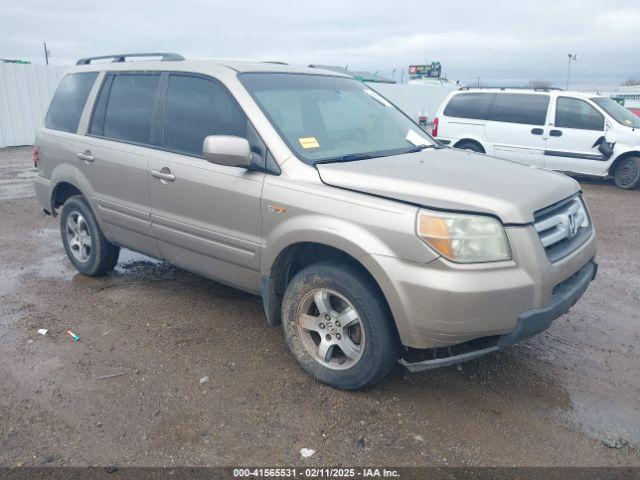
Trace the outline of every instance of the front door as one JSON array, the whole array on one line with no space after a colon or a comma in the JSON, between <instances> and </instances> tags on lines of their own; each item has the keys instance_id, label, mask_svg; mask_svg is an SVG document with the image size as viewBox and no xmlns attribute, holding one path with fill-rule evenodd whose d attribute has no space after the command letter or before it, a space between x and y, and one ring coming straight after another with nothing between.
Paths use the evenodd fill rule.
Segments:
<instances>
[{"instance_id":1,"label":"front door","mask_svg":"<svg viewBox=\"0 0 640 480\"><path fill-rule=\"evenodd\" d=\"M159 131L158 148L149 159L149 179L152 214L152 229L162 255L169 262L214 279L251 291L259 291L259 271L262 222L260 204L264 173L209 163L202 156L203 139L209 135L232 135L255 138L247 133L250 127L244 114L233 98L222 85L210 78L192 74L170 73L164 80L165 95L159 118Z\"/></svg>"},{"instance_id":2,"label":"front door","mask_svg":"<svg viewBox=\"0 0 640 480\"><path fill-rule=\"evenodd\" d=\"M605 121L604 116L594 107L584 100L578 98L559 96L556 102L554 120L550 128L547 148L545 153L547 167L554 170L599 175L606 171L608 158L602 155L595 144L604 135Z\"/></svg>"},{"instance_id":3,"label":"front door","mask_svg":"<svg viewBox=\"0 0 640 480\"><path fill-rule=\"evenodd\" d=\"M493 146L493 155L531 165L544 166L545 134L544 130L549 103L549 95L541 93L497 93L494 100L489 113L489 118L485 126L485 135Z\"/></svg>"}]
</instances>

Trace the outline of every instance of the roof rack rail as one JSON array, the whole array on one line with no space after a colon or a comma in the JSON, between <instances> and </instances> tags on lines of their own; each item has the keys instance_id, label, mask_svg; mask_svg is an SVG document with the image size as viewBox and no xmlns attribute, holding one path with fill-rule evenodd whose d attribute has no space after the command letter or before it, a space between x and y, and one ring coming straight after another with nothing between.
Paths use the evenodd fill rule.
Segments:
<instances>
[{"instance_id":1,"label":"roof rack rail","mask_svg":"<svg viewBox=\"0 0 640 480\"><path fill-rule=\"evenodd\" d=\"M282 65L289 65L288 63L281 61L262 61L261 63L271 64Z\"/></svg>"},{"instance_id":2,"label":"roof rack rail","mask_svg":"<svg viewBox=\"0 0 640 480\"><path fill-rule=\"evenodd\" d=\"M134 53L124 54L108 55L92 57L83 58L77 61L75 65L89 65L92 61L113 58L112 62L125 62L125 58L136 57L161 57L160 61L182 61L186 59L181 55L176 53L158 52L153 53Z\"/></svg>"},{"instance_id":3,"label":"roof rack rail","mask_svg":"<svg viewBox=\"0 0 640 480\"><path fill-rule=\"evenodd\" d=\"M464 86L459 88L459 90L485 89L504 90L522 90L545 91L563 91L563 88L553 87L533 87L511 86Z\"/></svg>"}]
</instances>

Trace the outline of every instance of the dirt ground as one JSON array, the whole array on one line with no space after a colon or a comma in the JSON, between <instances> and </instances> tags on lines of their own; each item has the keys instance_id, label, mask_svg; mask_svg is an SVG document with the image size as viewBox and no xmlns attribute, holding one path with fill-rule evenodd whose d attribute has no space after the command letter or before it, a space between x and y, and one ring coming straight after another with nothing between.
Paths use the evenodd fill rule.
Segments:
<instances>
[{"instance_id":1,"label":"dirt ground","mask_svg":"<svg viewBox=\"0 0 640 480\"><path fill-rule=\"evenodd\" d=\"M0 150L0 466L29 465L227 465L386 465L391 466L468 465L640 465L640 191L626 193L605 182L583 184L599 237L599 275L580 302L543 334L503 352L456 367L410 375L399 366L382 384L363 392L341 392L317 383L301 370L287 350L280 329L267 327L258 298L124 250L116 273L96 280L76 273L66 258L60 240L57 220L43 215L32 194L29 147ZM301 460L300 448L316 449L314 456ZM68 328L82 337L77 343L64 333ZM45 337L36 333L39 328L50 330Z\"/></svg>"}]
</instances>

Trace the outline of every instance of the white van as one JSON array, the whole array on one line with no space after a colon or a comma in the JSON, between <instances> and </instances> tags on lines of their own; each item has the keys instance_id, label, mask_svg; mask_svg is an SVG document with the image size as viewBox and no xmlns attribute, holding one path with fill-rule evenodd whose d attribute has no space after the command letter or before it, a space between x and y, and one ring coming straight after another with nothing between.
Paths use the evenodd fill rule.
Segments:
<instances>
[{"instance_id":1,"label":"white van","mask_svg":"<svg viewBox=\"0 0 640 480\"><path fill-rule=\"evenodd\" d=\"M478 88L465 87L448 95L438 110L433 127L433 136L443 143L457 148L466 149L557 171L602 177L613 177L617 186L624 189L632 189L640 186L640 118L608 97L591 94L550 89Z\"/></svg>"}]
</instances>

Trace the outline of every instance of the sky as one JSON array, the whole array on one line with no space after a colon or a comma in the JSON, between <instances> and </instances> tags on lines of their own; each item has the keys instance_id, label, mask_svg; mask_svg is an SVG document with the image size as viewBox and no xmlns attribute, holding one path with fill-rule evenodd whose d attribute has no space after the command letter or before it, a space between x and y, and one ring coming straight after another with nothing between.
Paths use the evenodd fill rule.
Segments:
<instances>
[{"instance_id":1,"label":"sky","mask_svg":"<svg viewBox=\"0 0 640 480\"><path fill-rule=\"evenodd\" d=\"M376 72L399 80L402 72L406 81L408 65L440 61L447 78L469 84L524 86L531 80L546 80L563 89L566 85L569 53L578 54L578 60L571 64L571 89L614 89L628 78L640 78L640 0L634 0L485 0L440 0L436 1L390 0L351 1L347 0L249 1L238 0L150 1L3 0L0 21L0 58L16 58L44 64L43 41L47 42L52 64L72 64L80 57L129 52L167 51L181 53L186 57L246 60L276 60L298 65L321 64L348 66L352 69Z\"/></svg>"}]
</instances>

